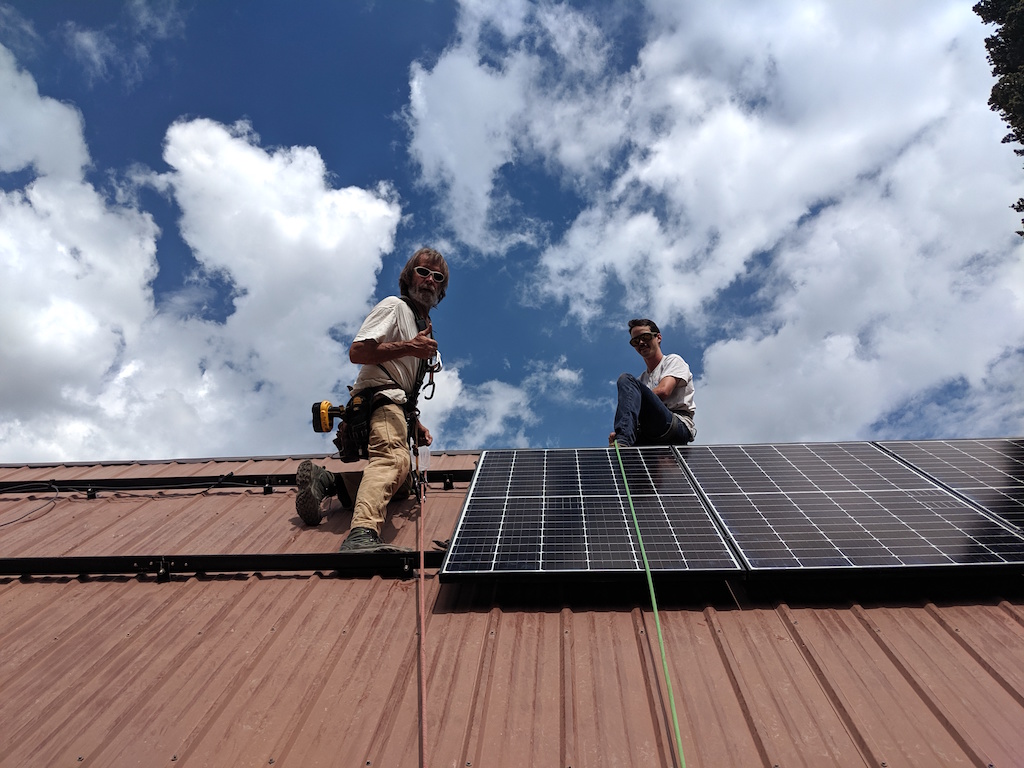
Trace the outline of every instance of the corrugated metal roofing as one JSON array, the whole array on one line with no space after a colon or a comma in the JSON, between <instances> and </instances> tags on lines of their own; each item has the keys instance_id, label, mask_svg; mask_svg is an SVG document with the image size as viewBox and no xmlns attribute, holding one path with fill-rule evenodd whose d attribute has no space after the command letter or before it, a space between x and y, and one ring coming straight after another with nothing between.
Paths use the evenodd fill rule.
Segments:
<instances>
[{"instance_id":1,"label":"corrugated metal roofing","mask_svg":"<svg viewBox=\"0 0 1024 768\"><path fill-rule=\"evenodd\" d=\"M439 584L433 569L426 573L426 701L420 706L416 579L346 578L308 572L191 576L0 577L0 766L420 766L419 718L425 714L429 766L674 766L675 748L653 616L643 593L620 585ZM674 585L659 593L660 613L687 766L1024 766L1024 599L1016 579L959 595L943 588L829 590L798 598L796 591L746 595L739 584ZM40 488L0 493L0 558L98 555L331 552L348 528L349 514L338 509L317 529L304 528L294 513L294 488L285 484L264 495L264 478L292 475L301 457L215 461L0 467L0 482L91 482L233 475L243 485L204 489L147 489L145 481L87 498L85 492ZM433 456L424 517L426 541L449 538L466 492L466 481L444 490L441 474L471 469L475 455ZM416 506L396 501L384 539L415 547Z\"/></svg>"}]
</instances>

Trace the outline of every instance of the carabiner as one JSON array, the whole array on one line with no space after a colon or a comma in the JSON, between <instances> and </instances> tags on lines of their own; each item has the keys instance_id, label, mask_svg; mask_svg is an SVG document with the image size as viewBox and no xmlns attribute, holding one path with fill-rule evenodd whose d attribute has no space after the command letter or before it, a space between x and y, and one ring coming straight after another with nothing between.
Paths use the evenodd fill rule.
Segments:
<instances>
[{"instance_id":1,"label":"carabiner","mask_svg":"<svg viewBox=\"0 0 1024 768\"><path fill-rule=\"evenodd\" d=\"M432 398L435 390L434 373L442 370L443 365L439 351L436 351L434 356L427 361L426 370L429 376L428 382L422 388L423 397L426 401ZM429 390L429 394L425 393Z\"/></svg>"}]
</instances>

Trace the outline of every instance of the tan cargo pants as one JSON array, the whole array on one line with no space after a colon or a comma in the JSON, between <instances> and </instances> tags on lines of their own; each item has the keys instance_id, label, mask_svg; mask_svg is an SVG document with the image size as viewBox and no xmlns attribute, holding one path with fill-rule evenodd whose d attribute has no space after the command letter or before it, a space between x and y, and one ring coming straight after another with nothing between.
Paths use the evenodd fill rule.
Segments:
<instances>
[{"instance_id":1,"label":"tan cargo pants","mask_svg":"<svg viewBox=\"0 0 1024 768\"><path fill-rule=\"evenodd\" d=\"M410 471L411 461L405 416L402 406L387 404L376 408L371 418L368 448L368 463L364 470L355 501L351 529L359 527L372 529L379 535L385 519L387 505Z\"/></svg>"}]
</instances>

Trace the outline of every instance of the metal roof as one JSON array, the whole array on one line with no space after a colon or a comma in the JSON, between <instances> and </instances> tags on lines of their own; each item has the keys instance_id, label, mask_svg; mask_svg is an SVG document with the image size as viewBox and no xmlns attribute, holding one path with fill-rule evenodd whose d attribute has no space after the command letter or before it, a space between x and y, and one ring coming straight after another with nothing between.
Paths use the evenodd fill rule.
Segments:
<instances>
[{"instance_id":1,"label":"metal roof","mask_svg":"<svg viewBox=\"0 0 1024 768\"><path fill-rule=\"evenodd\" d=\"M0 766L469 766L672 766L677 762L654 619L644 593L622 584L582 583L548 586L495 583L439 584L434 569L425 569L425 702L419 702L418 579L379 576L339 577L323 569L154 574L140 567L140 574L0 576ZM658 592L661 622L687 766L1024 766L1024 602L1019 577L992 584L815 584L749 593L741 583L673 584ZM351 516L337 507L319 528L305 528L294 513L294 487L288 482L302 456L167 462L0 466L0 559L324 553L336 551ZM425 542L448 539L461 507L476 454L433 455L423 518ZM414 501L394 502L384 539L414 548L418 513ZM420 755L420 715L425 721L426 750ZM333 467L358 473L359 464Z\"/></svg>"}]
</instances>

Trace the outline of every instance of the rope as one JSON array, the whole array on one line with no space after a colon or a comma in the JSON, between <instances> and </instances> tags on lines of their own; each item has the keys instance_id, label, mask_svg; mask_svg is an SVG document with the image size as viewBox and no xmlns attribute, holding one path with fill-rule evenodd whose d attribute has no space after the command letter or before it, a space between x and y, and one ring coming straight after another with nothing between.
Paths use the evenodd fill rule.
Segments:
<instances>
[{"instance_id":1,"label":"rope","mask_svg":"<svg viewBox=\"0 0 1024 768\"><path fill-rule=\"evenodd\" d=\"M419 710L420 768L427 768L426 687L425 615L426 617L425 583L424 521L423 520L425 504L426 486L425 472L421 475L419 464L419 451L416 445L418 436L414 427L412 441L415 457L415 467L418 505L417 524L417 544L419 552L418 599L418 627L419 657L418 668L420 705Z\"/></svg>"},{"instance_id":2,"label":"rope","mask_svg":"<svg viewBox=\"0 0 1024 768\"><path fill-rule=\"evenodd\" d=\"M681 766L685 768L685 758L683 752L681 735L669 670L666 651L654 587L652 574L643 542L638 519L630 492L618 440L614 440L614 446L621 473L626 496L632 516L646 575L653 610L661 656L663 670L669 701L677 749Z\"/></svg>"}]
</instances>

